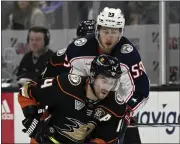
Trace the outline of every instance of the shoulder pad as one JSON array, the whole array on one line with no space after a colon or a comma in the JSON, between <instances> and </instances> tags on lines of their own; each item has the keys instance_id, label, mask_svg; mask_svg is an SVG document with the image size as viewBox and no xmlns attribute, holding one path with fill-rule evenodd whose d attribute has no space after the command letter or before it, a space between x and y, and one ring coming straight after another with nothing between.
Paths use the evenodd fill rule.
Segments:
<instances>
[{"instance_id":1,"label":"shoulder pad","mask_svg":"<svg viewBox=\"0 0 180 144\"><path fill-rule=\"evenodd\" d=\"M59 75L58 78L58 84L62 92L67 94L68 95L75 97L77 97L81 99L82 100L84 99L84 95L85 91L84 87L86 83L87 78L86 77L82 77L77 75L64 73L64 74Z\"/></svg>"},{"instance_id":2,"label":"shoulder pad","mask_svg":"<svg viewBox=\"0 0 180 144\"><path fill-rule=\"evenodd\" d=\"M74 86L78 86L81 82L82 79L80 78L82 77L74 74L68 74L68 79L70 83Z\"/></svg>"},{"instance_id":3,"label":"shoulder pad","mask_svg":"<svg viewBox=\"0 0 180 144\"><path fill-rule=\"evenodd\" d=\"M124 44L123 46L122 44L121 51L120 49L121 53L128 54L126 53L131 53L133 50L134 49L132 45L128 44Z\"/></svg>"},{"instance_id":4,"label":"shoulder pad","mask_svg":"<svg viewBox=\"0 0 180 144\"><path fill-rule=\"evenodd\" d=\"M88 37L86 37L80 38L70 43L68 46L66 53L69 61L72 61L70 60L76 57L87 56L92 56L97 55L97 42L95 38L95 36L90 34Z\"/></svg>"},{"instance_id":5,"label":"shoulder pad","mask_svg":"<svg viewBox=\"0 0 180 144\"><path fill-rule=\"evenodd\" d=\"M87 43L87 39L83 37L84 38L80 38L74 41L74 45L78 46L82 46L85 45L86 41Z\"/></svg>"},{"instance_id":6,"label":"shoulder pad","mask_svg":"<svg viewBox=\"0 0 180 144\"><path fill-rule=\"evenodd\" d=\"M51 63L55 64L54 65L62 63L64 63L64 62L66 51L67 48L62 48L64 49L61 49L55 52L50 59Z\"/></svg>"},{"instance_id":7,"label":"shoulder pad","mask_svg":"<svg viewBox=\"0 0 180 144\"><path fill-rule=\"evenodd\" d=\"M65 53L67 48L63 48L63 49L58 50L56 53L57 56L61 56Z\"/></svg>"}]
</instances>

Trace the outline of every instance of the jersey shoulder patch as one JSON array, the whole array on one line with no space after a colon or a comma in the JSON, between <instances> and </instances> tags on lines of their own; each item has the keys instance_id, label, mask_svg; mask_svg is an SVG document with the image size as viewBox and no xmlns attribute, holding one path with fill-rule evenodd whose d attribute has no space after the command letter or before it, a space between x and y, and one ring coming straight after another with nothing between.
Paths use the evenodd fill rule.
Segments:
<instances>
[{"instance_id":1,"label":"jersey shoulder patch","mask_svg":"<svg viewBox=\"0 0 180 144\"><path fill-rule=\"evenodd\" d=\"M126 53L131 53L133 50L134 49L133 46L132 46L129 44L124 44L123 46L122 44L121 51L120 49L121 53L128 54Z\"/></svg>"},{"instance_id":2,"label":"jersey shoulder patch","mask_svg":"<svg viewBox=\"0 0 180 144\"><path fill-rule=\"evenodd\" d=\"M124 104L124 100L122 96L117 92L115 92L115 99L116 103L120 105Z\"/></svg>"},{"instance_id":3,"label":"jersey shoulder patch","mask_svg":"<svg viewBox=\"0 0 180 144\"><path fill-rule=\"evenodd\" d=\"M57 56L61 56L65 53L67 48L63 48L63 49L58 50L56 53Z\"/></svg>"},{"instance_id":4,"label":"jersey shoulder patch","mask_svg":"<svg viewBox=\"0 0 180 144\"><path fill-rule=\"evenodd\" d=\"M81 82L82 78L81 80L81 76L76 75L72 74L69 74L68 77L70 83L74 86L78 86Z\"/></svg>"},{"instance_id":5,"label":"jersey shoulder patch","mask_svg":"<svg viewBox=\"0 0 180 144\"><path fill-rule=\"evenodd\" d=\"M84 44L88 41L87 40L86 38L80 38L76 40L75 39L74 44L77 46L81 46L86 45Z\"/></svg>"},{"instance_id":6,"label":"jersey shoulder patch","mask_svg":"<svg viewBox=\"0 0 180 144\"><path fill-rule=\"evenodd\" d=\"M62 49L61 49L55 52L50 59L51 64L56 65L60 65L58 64L64 63L64 61L66 54L66 49L68 48L64 48Z\"/></svg>"}]
</instances>

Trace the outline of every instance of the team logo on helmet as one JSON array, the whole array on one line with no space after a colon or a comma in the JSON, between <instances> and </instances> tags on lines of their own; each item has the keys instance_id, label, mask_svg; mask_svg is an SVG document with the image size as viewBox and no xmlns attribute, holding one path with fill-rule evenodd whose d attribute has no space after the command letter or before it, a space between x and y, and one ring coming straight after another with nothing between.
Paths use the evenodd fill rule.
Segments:
<instances>
[{"instance_id":1,"label":"team logo on helmet","mask_svg":"<svg viewBox=\"0 0 180 144\"><path fill-rule=\"evenodd\" d=\"M77 46L83 46L87 41L87 39L85 38L80 38L76 40L75 40L74 44Z\"/></svg>"},{"instance_id":2,"label":"team logo on helmet","mask_svg":"<svg viewBox=\"0 0 180 144\"><path fill-rule=\"evenodd\" d=\"M124 44L121 49L121 52L124 53L129 53L133 51L133 47L129 44Z\"/></svg>"},{"instance_id":3,"label":"team logo on helmet","mask_svg":"<svg viewBox=\"0 0 180 144\"><path fill-rule=\"evenodd\" d=\"M100 57L100 62L104 62L105 59L102 57L101 59Z\"/></svg>"},{"instance_id":4,"label":"team logo on helmet","mask_svg":"<svg viewBox=\"0 0 180 144\"><path fill-rule=\"evenodd\" d=\"M69 80L72 85L76 86L80 84L81 82L81 77L77 75L71 74L69 74L68 77Z\"/></svg>"}]
</instances>

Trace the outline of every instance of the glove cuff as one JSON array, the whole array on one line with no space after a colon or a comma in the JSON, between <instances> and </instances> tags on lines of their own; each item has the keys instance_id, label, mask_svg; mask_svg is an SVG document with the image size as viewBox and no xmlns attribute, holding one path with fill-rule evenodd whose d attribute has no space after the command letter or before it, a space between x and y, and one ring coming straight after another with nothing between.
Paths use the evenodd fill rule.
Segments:
<instances>
[{"instance_id":1,"label":"glove cuff","mask_svg":"<svg viewBox=\"0 0 180 144\"><path fill-rule=\"evenodd\" d=\"M126 107L126 112L128 112L130 117L133 117L134 113L133 109L127 104Z\"/></svg>"},{"instance_id":2,"label":"glove cuff","mask_svg":"<svg viewBox=\"0 0 180 144\"><path fill-rule=\"evenodd\" d=\"M39 122L36 118L34 118L31 124L27 130L26 132L30 137L32 134L35 130Z\"/></svg>"}]
</instances>

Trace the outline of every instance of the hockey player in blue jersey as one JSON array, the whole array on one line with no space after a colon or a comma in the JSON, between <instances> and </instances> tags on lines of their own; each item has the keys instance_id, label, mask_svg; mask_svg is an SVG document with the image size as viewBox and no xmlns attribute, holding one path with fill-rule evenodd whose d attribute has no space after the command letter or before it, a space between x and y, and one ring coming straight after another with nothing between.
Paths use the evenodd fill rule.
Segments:
<instances>
[{"instance_id":1,"label":"hockey player in blue jersey","mask_svg":"<svg viewBox=\"0 0 180 144\"><path fill-rule=\"evenodd\" d=\"M127 105L127 112L125 118L127 126L130 122L130 118L135 116L139 111L146 103L148 99L149 91L149 80L144 67L139 53L132 43L125 37L123 36L125 24L125 20L123 15L120 9L108 8L107 6L98 16L96 26L95 33L93 33L75 40L67 46L69 47L63 51L61 50L56 52L49 62L47 66L45 71L43 72L42 77L46 77L55 76L60 73L67 72L84 76L90 75L90 64L94 57L102 53L104 53L116 57L120 60L120 65L123 73L116 88L115 101L120 105L126 103ZM128 138L127 143L141 143L139 135L135 134L139 138L132 139L133 133L129 137L128 130L125 136L125 142ZM138 134L138 129L136 131Z\"/></svg>"}]
</instances>

